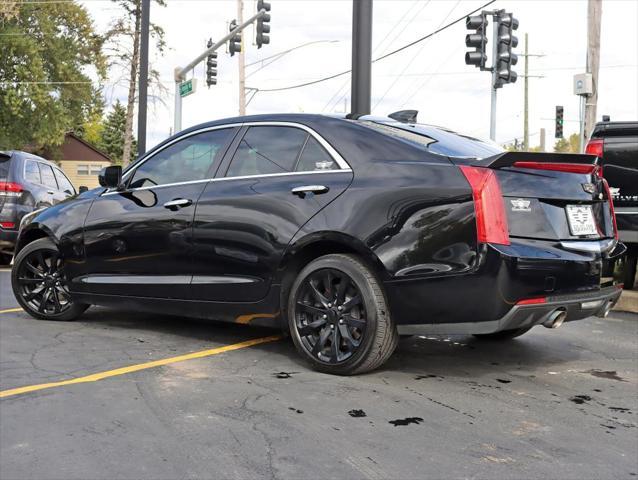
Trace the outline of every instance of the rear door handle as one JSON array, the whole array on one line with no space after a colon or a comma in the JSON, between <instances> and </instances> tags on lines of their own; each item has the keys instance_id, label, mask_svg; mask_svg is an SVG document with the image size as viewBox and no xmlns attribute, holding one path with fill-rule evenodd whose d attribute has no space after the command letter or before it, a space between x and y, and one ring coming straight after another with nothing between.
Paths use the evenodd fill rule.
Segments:
<instances>
[{"instance_id":1,"label":"rear door handle","mask_svg":"<svg viewBox=\"0 0 638 480\"><path fill-rule=\"evenodd\" d=\"M163 204L164 207L169 209L174 210L188 206L192 204L192 201L189 199L178 198L180 199L175 199L167 202Z\"/></svg>"},{"instance_id":2,"label":"rear door handle","mask_svg":"<svg viewBox=\"0 0 638 480\"><path fill-rule=\"evenodd\" d=\"M56 192L53 191L47 191L47 194L52 195Z\"/></svg>"},{"instance_id":3,"label":"rear door handle","mask_svg":"<svg viewBox=\"0 0 638 480\"><path fill-rule=\"evenodd\" d=\"M329 191L329 187L322 185L306 185L293 188L291 191L294 195L298 195L300 198L304 198L306 194L311 193L318 194L316 195L325 193Z\"/></svg>"}]
</instances>

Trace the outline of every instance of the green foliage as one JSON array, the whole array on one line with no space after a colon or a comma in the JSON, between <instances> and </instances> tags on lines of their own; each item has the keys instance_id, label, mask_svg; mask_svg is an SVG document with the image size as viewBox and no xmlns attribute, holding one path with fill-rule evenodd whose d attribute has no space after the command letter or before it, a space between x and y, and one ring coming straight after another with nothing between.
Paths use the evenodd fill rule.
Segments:
<instances>
[{"instance_id":1,"label":"green foliage","mask_svg":"<svg viewBox=\"0 0 638 480\"><path fill-rule=\"evenodd\" d=\"M109 156L115 163L121 164L122 162L126 116L126 109L118 100L104 120L100 142L95 145ZM133 139L133 146L130 161L134 161L134 154L137 150L136 142Z\"/></svg>"},{"instance_id":2,"label":"green foliage","mask_svg":"<svg viewBox=\"0 0 638 480\"><path fill-rule=\"evenodd\" d=\"M579 134L575 133L566 138L562 138L557 140L554 146L554 151L558 153L578 153L580 148Z\"/></svg>"},{"instance_id":3,"label":"green foliage","mask_svg":"<svg viewBox=\"0 0 638 480\"><path fill-rule=\"evenodd\" d=\"M37 151L48 150L60 145L67 131L80 130L99 106L100 94L86 71L102 79L105 73L105 63L101 52L103 39L95 33L93 24L86 10L76 3L9 2L6 7L15 6L0 22L0 129L0 149L28 149Z\"/></svg>"}]
</instances>

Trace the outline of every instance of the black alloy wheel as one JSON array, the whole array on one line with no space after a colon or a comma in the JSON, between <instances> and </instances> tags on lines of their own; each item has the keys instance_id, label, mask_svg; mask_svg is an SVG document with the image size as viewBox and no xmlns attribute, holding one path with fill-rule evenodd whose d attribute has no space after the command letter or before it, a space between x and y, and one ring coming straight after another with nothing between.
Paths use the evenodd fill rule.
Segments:
<instances>
[{"instance_id":1,"label":"black alloy wheel","mask_svg":"<svg viewBox=\"0 0 638 480\"><path fill-rule=\"evenodd\" d=\"M339 374L354 374L374 369L383 363L393 352L398 341L396 330L390 318L382 290L373 272L358 258L352 255L335 254L322 257L312 262L301 271L291 289L288 305L289 324L293 340L299 351L317 370Z\"/></svg>"},{"instance_id":2,"label":"black alloy wheel","mask_svg":"<svg viewBox=\"0 0 638 480\"><path fill-rule=\"evenodd\" d=\"M296 304L295 324L304 347L320 361L336 364L345 361L356 352L366 332L367 321L361 293L351 278L344 272L330 268L314 271L305 279Z\"/></svg>"},{"instance_id":3,"label":"black alloy wheel","mask_svg":"<svg viewBox=\"0 0 638 480\"><path fill-rule=\"evenodd\" d=\"M47 239L40 239L26 246L16 257L12 271L12 285L15 297L23 308L32 316L40 319L61 320L70 320L75 318L89 306L74 302L68 289L64 261L54 243Z\"/></svg>"}]
</instances>

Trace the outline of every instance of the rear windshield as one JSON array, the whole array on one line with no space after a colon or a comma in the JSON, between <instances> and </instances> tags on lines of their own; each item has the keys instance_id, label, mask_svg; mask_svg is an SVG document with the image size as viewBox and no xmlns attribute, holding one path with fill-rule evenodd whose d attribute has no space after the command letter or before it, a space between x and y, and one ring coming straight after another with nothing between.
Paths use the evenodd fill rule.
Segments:
<instances>
[{"instance_id":1,"label":"rear windshield","mask_svg":"<svg viewBox=\"0 0 638 480\"><path fill-rule=\"evenodd\" d=\"M5 156L1 154L0 155L0 180L5 180L8 178L11 159L11 158Z\"/></svg>"},{"instance_id":2,"label":"rear windshield","mask_svg":"<svg viewBox=\"0 0 638 480\"><path fill-rule=\"evenodd\" d=\"M363 120L362 124L416 145L430 152L451 157L480 159L492 156L505 151L497 145L477 138L461 134L441 128L418 124L390 123L383 123Z\"/></svg>"}]
</instances>

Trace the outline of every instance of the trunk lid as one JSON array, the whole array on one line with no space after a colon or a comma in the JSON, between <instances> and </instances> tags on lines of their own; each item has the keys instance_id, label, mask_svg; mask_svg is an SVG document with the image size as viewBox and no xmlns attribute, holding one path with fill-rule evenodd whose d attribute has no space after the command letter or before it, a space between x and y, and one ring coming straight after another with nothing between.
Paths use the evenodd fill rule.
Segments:
<instances>
[{"instance_id":1,"label":"trunk lid","mask_svg":"<svg viewBox=\"0 0 638 480\"><path fill-rule=\"evenodd\" d=\"M598 172L597 157L591 155L515 152L505 152L482 160L452 159L457 164L490 169L495 172L503 198L510 237L514 237L544 240L595 240L615 237L613 209L605 182Z\"/></svg>"}]
</instances>

